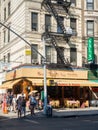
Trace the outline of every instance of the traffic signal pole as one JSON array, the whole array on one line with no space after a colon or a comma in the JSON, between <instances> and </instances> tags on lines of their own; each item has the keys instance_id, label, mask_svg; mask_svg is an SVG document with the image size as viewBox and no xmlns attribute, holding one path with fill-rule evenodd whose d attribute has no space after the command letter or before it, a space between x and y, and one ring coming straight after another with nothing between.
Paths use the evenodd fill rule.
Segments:
<instances>
[{"instance_id":1,"label":"traffic signal pole","mask_svg":"<svg viewBox=\"0 0 98 130\"><path fill-rule=\"evenodd\" d=\"M45 43L45 39L43 35L42 39L43 37L42 43L43 41L43 56L41 53L31 46L31 44L17 33L9 27L8 27L0 21L0 24L9 30L22 40L26 43L31 47L32 47L33 51L34 50L42 57L44 66L44 113L46 116L47 112L46 113L47 105L47 91L46 78L46 54Z\"/></svg>"},{"instance_id":2,"label":"traffic signal pole","mask_svg":"<svg viewBox=\"0 0 98 130\"><path fill-rule=\"evenodd\" d=\"M26 40L13 30L9 27L4 24L0 21L0 24L9 30L22 40L26 43L31 47L31 44ZM34 50L44 59L45 59L44 56L33 47L32 46L33 50Z\"/></svg>"}]
</instances>

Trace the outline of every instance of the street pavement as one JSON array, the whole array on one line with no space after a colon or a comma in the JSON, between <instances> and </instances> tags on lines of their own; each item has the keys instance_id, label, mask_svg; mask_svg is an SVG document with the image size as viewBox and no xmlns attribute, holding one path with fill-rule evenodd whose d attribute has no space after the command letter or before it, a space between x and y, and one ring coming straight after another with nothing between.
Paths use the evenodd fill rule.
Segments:
<instances>
[{"instance_id":1,"label":"street pavement","mask_svg":"<svg viewBox=\"0 0 98 130\"><path fill-rule=\"evenodd\" d=\"M97 115L98 115L98 107L90 107L88 108L64 108L52 109L52 116L49 117L55 118L68 117L73 117L77 116L75 117L82 116ZM4 117L13 118L17 118L17 113L15 113L12 111L13 112L8 112L8 114L4 114L2 111L2 109L0 109L0 116ZM38 118L48 117L50 116L46 116L43 111L44 110L35 110L35 116L33 117ZM30 112L31 111L27 110L26 115L26 117L30 117Z\"/></svg>"}]
</instances>

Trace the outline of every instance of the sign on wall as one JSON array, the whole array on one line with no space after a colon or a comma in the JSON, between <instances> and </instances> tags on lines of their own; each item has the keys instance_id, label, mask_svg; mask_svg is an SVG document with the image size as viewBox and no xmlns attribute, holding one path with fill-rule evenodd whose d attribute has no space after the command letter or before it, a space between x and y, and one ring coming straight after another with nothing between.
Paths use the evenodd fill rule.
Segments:
<instances>
[{"instance_id":1,"label":"sign on wall","mask_svg":"<svg viewBox=\"0 0 98 130\"><path fill-rule=\"evenodd\" d=\"M88 62L93 62L94 60L94 39L95 38L92 37L88 38L88 42L87 51L87 58Z\"/></svg>"}]
</instances>

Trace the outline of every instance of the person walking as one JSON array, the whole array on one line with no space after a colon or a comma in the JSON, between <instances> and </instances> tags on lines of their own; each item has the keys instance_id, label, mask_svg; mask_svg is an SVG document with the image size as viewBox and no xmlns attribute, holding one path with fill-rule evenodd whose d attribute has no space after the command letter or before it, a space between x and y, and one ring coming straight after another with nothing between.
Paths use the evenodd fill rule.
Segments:
<instances>
[{"instance_id":1,"label":"person walking","mask_svg":"<svg viewBox=\"0 0 98 130\"><path fill-rule=\"evenodd\" d=\"M20 95L17 101L17 110L18 118L20 118L22 113L22 97Z\"/></svg>"},{"instance_id":2,"label":"person walking","mask_svg":"<svg viewBox=\"0 0 98 130\"><path fill-rule=\"evenodd\" d=\"M34 109L36 105L36 101L35 94L33 92L30 97L30 104L31 116L34 115L35 115L34 110Z\"/></svg>"},{"instance_id":3,"label":"person walking","mask_svg":"<svg viewBox=\"0 0 98 130\"><path fill-rule=\"evenodd\" d=\"M13 108L14 112L16 113L17 100L17 99L16 95L14 95L12 100Z\"/></svg>"},{"instance_id":4,"label":"person walking","mask_svg":"<svg viewBox=\"0 0 98 130\"><path fill-rule=\"evenodd\" d=\"M36 98L36 107L39 111L40 107L39 105L40 97L40 93L37 93Z\"/></svg>"},{"instance_id":5,"label":"person walking","mask_svg":"<svg viewBox=\"0 0 98 130\"><path fill-rule=\"evenodd\" d=\"M22 113L24 114L24 118L26 114L26 100L24 96L22 98Z\"/></svg>"}]
</instances>

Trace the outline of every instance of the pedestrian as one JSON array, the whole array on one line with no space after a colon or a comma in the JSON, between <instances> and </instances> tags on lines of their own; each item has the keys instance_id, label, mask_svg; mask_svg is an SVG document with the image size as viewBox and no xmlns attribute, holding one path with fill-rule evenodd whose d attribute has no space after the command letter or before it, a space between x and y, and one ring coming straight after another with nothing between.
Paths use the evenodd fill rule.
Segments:
<instances>
[{"instance_id":1,"label":"pedestrian","mask_svg":"<svg viewBox=\"0 0 98 130\"><path fill-rule=\"evenodd\" d=\"M14 95L12 101L13 106L13 110L16 114L17 101L17 99L16 95Z\"/></svg>"},{"instance_id":2,"label":"pedestrian","mask_svg":"<svg viewBox=\"0 0 98 130\"><path fill-rule=\"evenodd\" d=\"M34 110L36 106L36 101L35 94L33 92L30 97L30 104L31 116L34 115L35 115Z\"/></svg>"},{"instance_id":3,"label":"pedestrian","mask_svg":"<svg viewBox=\"0 0 98 130\"><path fill-rule=\"evenodd\" d=\"M7 95L7 104L9 111L13 111L12 98L13 100L13 93L8 92Z\"/></svg>"},{"instance_id":4,"label":"pedestrian","mask_svg":"<svg viewBox=\"0 0 98 130\"><path fill-rule=\"evenodd\" d=\"M26 114L26 100L24 96L22 98L22 113L24 114L24 118Z\"/></svg>"},{"instance_id":5,"label":"pedestrian","mask_svg":"<svg viewBox=\"0 0 98 130\"><path fill-rule=\"evenodd\" d=\"M21 117L22 111L22 97L20 95L19 98L17 100L17 110L18 118Z\"/></svg>"},{"instance_id":6,"label":"pedestrian","mask_svg":"<svg viewBox=\"0 0 98 130\"><path fill-rule=\"evenodd\" d=\"M36 98L36 108L39 110L40 107L39 106L40 97L40 93L37 93Z\"/></svg>"}]
</instances>

